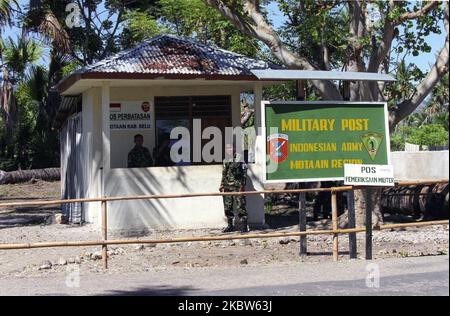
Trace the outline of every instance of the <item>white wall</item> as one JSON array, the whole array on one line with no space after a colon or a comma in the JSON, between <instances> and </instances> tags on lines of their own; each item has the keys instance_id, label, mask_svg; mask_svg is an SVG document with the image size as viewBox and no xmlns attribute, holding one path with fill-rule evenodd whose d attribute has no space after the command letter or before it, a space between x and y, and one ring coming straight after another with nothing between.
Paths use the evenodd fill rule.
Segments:
<instances>
[{"instance_id":1,"label":"white wall","mask_svg":"<svg viewBox=\"0 0 450 316\"><path fill-rule=\"evenodd\" d=\"M83 130L81 141L81 147L84 154L82 159L83 171L83 184L84 191L82 195L87 198L101 197L101 161L102 157L101 148L101 129L98 127L101 126L100 95L100 88L93 88L84 93L82 101L83 106L82 110ZM86 221L93 223L100 223L100 212L101 206L99 202L93 202L91 203L85 203L84 208Z\"/></svg>"},{"instance_id":2,"label":"white wall","mask_svg":"<svg viewBox=\"0 0 450 316\"><path fill-rule=\"evenodd\" d=\"M394 176L396 180L436 180L449 179L449 151L423 151L419 152L391 152L391 161L394 168Z\"/></svg>"},{"instance_id":3,"label":"white wall","mask_svg":"<svg viewBox=\"0 0 450 316\"><path fill-rule=\"evenodd\" d=\"M222 165L128 169L124 168L114 168L117 162L122 163L123 157L118 159L115 155L127 155L131 147L128 134L116 135L111 131L111 168L103 168L101 152L102 146L102 116L101 87L88 89L83 95L83 119L88 121L83 137L84 145L89 148L89 185L85 195L89 197L102 196L115 196L217 192L220 185ZM112 231L129 234L139 233L155 229L168 229L172 228L183 229L217 227L225 225L222 197L171 199L113 202L108 203L108 226ZM232 95L232 120L234 125L240 125L240 85L204 86L197 85L188 87L165 86L131 87L124 88L110 87L110 102L131 101L151 101L153 108L155 96L224 95ZM259 225L264 224L264 205L262 196L253 196L248 198L249 223ZM257 165L250 165L248 189L262 189L260 176L261 168ZM100 204L96 203L89 203L86 219L99 225ZM101 175L102 171L104 179L104 193L101 189ZM153 143L154 135L149 142ZM138 131L132 131L133 136Z\"/></svg>"},{"instance_id":4,"label":"white wall","mask_svg":"<svg viewBox=\"0 0 450 316\"><path fill-rule=\"evenodd\" d=\"M181 228L185 229L222 226L224 222L223 214L222 197L206 197L204 198L167 199L132 201L126 201L110 202L109 207L109 227L112 231L124 233L136 233L145 232L152 229L158 229ZM113 169L105 179L106 183L106 195L111 196L177 194L200 193L217 191L220 185L221 165L217 166L199 166L169 167L137 169Z\"/></svg>"}]
</instances>

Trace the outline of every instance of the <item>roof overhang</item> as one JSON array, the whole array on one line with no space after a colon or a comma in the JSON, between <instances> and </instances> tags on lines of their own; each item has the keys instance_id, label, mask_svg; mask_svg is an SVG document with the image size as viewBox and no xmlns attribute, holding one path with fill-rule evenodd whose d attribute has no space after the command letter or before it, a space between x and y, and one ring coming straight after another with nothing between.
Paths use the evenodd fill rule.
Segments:
<instances>
[{"instance_id":1,"label":"roof overhang","mask_svg":"<svg viewBox=\"0 0 450 316\"><path fill-rule=\"evenodd\" d=\"M328 71L319 71L297 70L250 70L259 80L330 80L353 81L366 81L389 82L396 82L395 78L386 74L362 72L350 72Z\"/></svg>"},{"instance_id":2,"label":"roof overhang","mask_svg":"<svg viewBox=\"0 0 450 316\"><path fill-rule=\"evenodd\" d=\"M200 74L157 74L151 73L147 74L139 73L109 73L89 72L87 73L75 73L70 75L59 82L56 87L59 93L63 95L73 93L72 88L82 81L91 83L94 81L111 81L128 80L145 81L149 80L154 81L172 80L185 81L192 81L197 80L212 81L245 82L243 81L251 82L260 81L255 75L228 75L212 74L208 75Z\"/></svg>"},{"instance_id":3,"label":"roof overhang","mask_svg":"<svg viewBox=\"0 0 450 316\"><path fill-rule=\"evenodd\" d=\"M211 75L183 74L153 74L131 73L75 73L63 79L56 87L56 88L61 95L70 95L79 94L92 87L101 86L103 82L108 81L111 86L122 87L134 86L167 85L178 85L182 86L187 85L239 85L246 89L256 82L262 82L264 86L278 84L280 80L271 80L261 81L254 75L219 75L215 74Z\"/></svg>"}]
</instances>

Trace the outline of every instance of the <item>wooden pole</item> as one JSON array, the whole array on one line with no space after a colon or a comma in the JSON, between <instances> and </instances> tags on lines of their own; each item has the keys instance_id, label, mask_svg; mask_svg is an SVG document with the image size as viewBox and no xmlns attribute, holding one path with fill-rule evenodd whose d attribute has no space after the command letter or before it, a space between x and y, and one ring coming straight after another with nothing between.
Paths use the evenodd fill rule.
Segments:
<instances>
[{"instance_id":1,"label":"wooden pole","mask_svg":"<svg viewBox=\"0 0 450 316\"><path fill-rule=\"evenodd\" d=\"M39 248L62 247L82 247L106 245L135 244L146 244L151 243L153 244L191 242L204 241L220 241L240 239L254 239L259 238L264 239L268 238L291 237L306 235L331 235L336 234L361 233L366 231L366 229L362 227L362 228L332 230L312 231L303 232L281 233L257 234L241 235L243 234L235 235L207 236L193 237L187 237L163 239L152 239L154 240L142 239L114 240L80 241L50 242L33 243L11 244L0 244L0 250L30 249ZM439 221L419 222L384 225L380 227L380 230L389 229L438 225L449 225L449 220L443 220Z\"/></svg>"},{"instance_id":2,"label":"wooden pole","mask_svg":"<svg viewBox=\"0 0 450 316\"><path fill-rule=\"evenodd\" d=\"M415 180L405 181L399 181L395 183L397 186L401 186L420 185L441 184L444 184L449 182L449 180L442 179L440 180L421 180L413 181Z\"/></svg>"},{"instance_id":3,"label":"wooden pole","mask_svg":"<svg viewBox=\"0 0 450 316\"><path fill-rule=\"evenodd\" d=\"M304 101L306 97L306 85L304 80L297 80L296 83L297 101Z\"/></svg>"},{"instance_id":4,"label":"wooden pole","mask_svg":"<svg viewBox=\"0 0 450 316\"><path fill-rule=\"evenodd\" d=\"M331 195L332 213L332 227L333 231L337 231L338 229L338 218L337 199L337 195L335 191L332 191ZM333 235L333 261L338 261L339 257L339 245L338 234L336 233L334 234Z\"/></svg>"},{"instance_id":5,"label":"wooden pole","mask_svg":"<svg viewBox=\"0 0 450 316\"><path fill-rule=\"evenodd\" d=\"M101 202L102 216L102 240L105 242L107 241L107 204L106 200ZM102 257L103 267L104 269L108 269L108 262L107 245L108 244L104 243L102 245Z\"/></svg>"},{"instance_id":6,"label":"wooden pole","mask_svg":"<svg viewBox=\"0 0 450 316\"><path fill-rule=\"evenodd\" d=\"M55 205L70 203L94 202L109 201L143 200L160 199L170 199L185 198L200 197L223 196L255 195L266 194L298 193L305 192L303 193L312 192L332 192L330 191L342 192L352 190L353 186L341 186L343 187L328 188L306 189L282 190L266 190L242 192L223 192L188 194L164 195L153 195L131 196L122 196L99 198L85 198L77 199L55 200L50 200L24 201L5 203L0 203L0 208L6 207L44 206ZM448 180L428 180L424 181L407 181L397 182L396 185L401 186L444 183L448 183Z\"/></svg>"},{"instance_id":7,"label":"wooden pole","mask_svg":"<svg viewBox=\"0 0 450 316\"><path fill-rule=\"evenodd\" d=\"M306 203L306 194L304 193L300 193L299 196L299 231L302 232L306 232L307 228L307 224ZM307 254L307 237L308 236L304 235L300 237L300 256L304 258Z\"/></svg>"},{"instance_id":8,"label":"wooden pole","mask_svg":"<svg viewBox=\"0 0 450 316\"><path fill-rule=\"evenodd\" d=\"M343 84L343 95L344 101L350 101L351 96L350 89L350 81L344 81Z\"/></svg>"},{"instance_id":9,"label":"wooden pole","mask_svg":"<svg viewBox=\"0 0 450 316\"><path fill-rule=\"evenodd\" d=\"M449 224L449 220L438 220L436 221L416 222L410 223L390 224L383 225L378 229L383 230L394 229L399 228L418 227L426 226L443 225L447 225Z\"/></svg>"},{"instance_id":10,"label":"wooden pole","mask_svg":"<svg viewBox=\"0 0 450 316\"><path fill-rule=\"evenodd\" d=\"M368 187L366 187L364 193L365 191L366 213L365 219L366 223L366 244L365 248L366 252L366 260L372 260L373 256L372 232L372 215L373 211L372 196L372 192L373 192L372 188Z\"/></svg>"},{"instance_id":11,"label":"wooden pole","mask_svg":"<svg viewBox=\"0 0 450 316\"><path fill-rule=\"evenodd\" d=\"M278 233L261 234L235 235L206 236L194 237L186 237L162 239L137 239L113 240L81 241L59 242L23 243L25 244L0 244L0 250L25 249L59 247L79 247L107 245L136 244L146 244L150 243L153 244L176 243L188 242L211 241L218 241L237 240L262 238L260 239L287 237L296 237L306 235L331 235L335 233L344 234L351 232L364 232L366 228L351 229L353 230L346 229L342 229L335 232L331 230L310 231L304 232Z\"/></svg>"},{"instance_id":12,"label":"wooden pole","mask_svg":"<svg viewBox=\"0 0 450 316\"><path fill-rule=\"evenodd\" d=\"M356 218L355 207L354 192L355 191L351 190L347 192L348 217L348 228L355 228L356 226ZM350 259L356 259L357 257L357 238L356 233L350 233L349 236L349 255Z\"/></svg>"},{"instance_id":13,"label":"wooden pole","mask_svg":"<svg viewBox=\"0 0 450 316\"><path fill-rule=\"evenodd\" d=\"M161 199L171 199L186 198L201 197L224 196L260 195L261 194L280 194L289 193L293 194L297 193L318 192L329 192L333 190L341 192L347 191L352 189L352 186L341 186L343 187L329 188L296 189L288 190L264 190L258 191L236 192L224 192L202 193L185 194L163 195L152 195L130 196L121 196L97 198L84 198L78 199L56 200L40 200L32 202L27 201L4 203L0 203L0 207L13 207L36 206L42 206L55 205L69 203L95 202L110 201L144 200Z\"/></svg>"}]
</instances>

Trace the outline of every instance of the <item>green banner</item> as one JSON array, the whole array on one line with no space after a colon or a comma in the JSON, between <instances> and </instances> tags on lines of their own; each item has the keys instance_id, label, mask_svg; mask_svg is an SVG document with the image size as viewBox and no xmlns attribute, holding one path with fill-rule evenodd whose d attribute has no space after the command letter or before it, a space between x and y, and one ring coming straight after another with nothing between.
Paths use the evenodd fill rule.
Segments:
<instances>
[{"instance_id":1,"label":"green banner","mask_svg":"<svg viewBox=\"0 0 450 316\"><path fill-rule=\"evenodd\" d=\"M266 163L265 178L266 182L300 182L313 181L344 180L344 164L368 164L385 165L389 164L389 136L387 124L386 103L322 102L272 102L263 104L266 145Z\"/></svg>"}]
</instances>

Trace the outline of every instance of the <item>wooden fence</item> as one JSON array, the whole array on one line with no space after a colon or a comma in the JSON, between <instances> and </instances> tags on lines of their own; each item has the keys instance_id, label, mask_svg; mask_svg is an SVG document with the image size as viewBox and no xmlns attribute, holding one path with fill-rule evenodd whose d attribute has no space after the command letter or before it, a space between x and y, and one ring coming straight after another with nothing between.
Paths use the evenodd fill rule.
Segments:
<instances>
[{"instance_id":1,"label":"wooden fence","mask_svg":"<svg viewBox=\"0 0 450 316\"><path fill-rule=\"evenodd\" d=\"M353 238L349 238L350 258L356 258L356 233L366 232L366 259L372 259L372 229L379 230L434 225L449 225L449 220L433 221L383 225L379 227L374 227L370 224L365 227L350 227L346 229L338 229L337 193L347 191L352 192L356 189L364 189L350 186L340 186L342 187L282 190L270 190L243 192L222 192L172 195L153 195L89 198L65 200L42 200L4 203L0 203L0 208L11 207L38 206L60 205L68 203L93 202L101 202L101 240L87 241L72 241L5 244L0 244L0 250L25 249L57 247L71 247L102 246L103 268L108 269L108 260L107 249L108 245L176 243L204 241L216 241L264 238L295 237L300 237L300 255L307 255L307 235L332 235L333 241L333 260L337 261L339 257L339 235L346 234ZM332 218L332 230L306 230L306 212L301 202L299 207L300 215L299 232L246 234L227 234L216 236L208 236L160 239L140 239L108 240L108 212L107 203L117 201L132 200L177 199L199 197L251 195L262 194L305 194L309 192L331 192ZM420 181L408 181L395 183L399 186L420 185L442 183L448 183L448 180L424 180ZM355 220L354 205L348 205L350 226L354 226Z\"/></svg>"}]
</instances>

